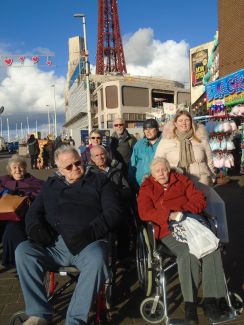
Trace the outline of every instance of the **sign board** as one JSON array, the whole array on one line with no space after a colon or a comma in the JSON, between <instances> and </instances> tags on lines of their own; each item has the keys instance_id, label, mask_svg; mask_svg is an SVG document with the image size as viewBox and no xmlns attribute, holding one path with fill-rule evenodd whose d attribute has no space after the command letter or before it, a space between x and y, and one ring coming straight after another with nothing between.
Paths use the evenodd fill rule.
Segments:
<instances>
[{"instance_id":1,"label":"sign board","mask_svg":"<svg viewBox=\"0 0 244 325\"><path fill-rule=\"evenodd\" d=\"M203 81L203 78L208 71L207 65L208 61L208 50L206 49L202 49L204 50L201 50L192 54L191 58L192 62L191 67L192 65L192 87L202 85Z\"/></svg>"},{"instance_id":2,"label":"sign board","mask_svg":"<svg viewBox=\"0 0 244 325\"><path fill-rule=\"evenodd\" d=\"M238 71L223 78L217 80L206 85L207 101L208 101L207 106L211 108L211 105L216 104L216 101L222 100L226 106L233 105L241 103L244 103L244 68Z\"/></svg>"},{"instance_id":3,"label":"sign board","mask_svg":"<svg viewBox=\"0 0 244 325\"><path fill-rule=\"evenodd\" d=\"M163 105L164 109L164 113L167 115L175 115L176 113L176 105L172 103L164 103Z\"/></svg>"}]
</instances>

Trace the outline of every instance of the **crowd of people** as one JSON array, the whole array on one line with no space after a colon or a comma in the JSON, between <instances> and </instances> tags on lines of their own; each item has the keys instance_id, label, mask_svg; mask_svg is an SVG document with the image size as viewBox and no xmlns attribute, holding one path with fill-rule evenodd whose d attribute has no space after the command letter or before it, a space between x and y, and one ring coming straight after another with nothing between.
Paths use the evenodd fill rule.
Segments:
<instances>
[{"instance_id":1,"label":"crowd of people","mask_svg":"<svg viewBox=\"0 0 244 325\"><path fill-rule=\"evenodd\" d=\"M114 233L117 239L117 257L118 261L133 260L131 245L135 244L135 219L154 222L156 238L169 248L176 257L182 293L185 304L185 325L198 325L197 306L197 293L199 285L199 272L201 267L204 301L204 311L207 317L217 322L222 321L227 311L219 309L219 301L226 298L223 268L219 249L199 260L190 253L187 243L178 242L172 234L171 221L186 213L201 214L207 205L199 184L212 185L215 179L212 156L204 126L195 126L190 114L185 111L179 111L173 120L166 125L161 133L156 119L149 119L143 122L144 137L138 140L127 130L123 119L117 117L113 122L114 131L107 146L103 146L101 130L92 130L89 136L89 146L81 145L79 153L72 138L64 144L60 138L50 146L47 141L46 148L52 166L58 167L53 176L43 183L27 173L25 159L15 155L8 162L8 175L0 178L0 184L3 193L6 189L17 195L30 195L31 204L21 222L4 222L3 248L4 246L3 264L12 263L16 266L26 306L26 313L29 317L24 325L46 325L50 320L53 312L46 295L43 280L46 271L56 269L60 266L74 265L81 272L66 315L66 324L70 325L87 324L91 304L108 276L109 234ZM29 152L31 159L31 168L36 168L38 150L35 137L31 136L28 142Z\"/></svg>"},{"instance_id":2,"label":"crowd of people","mask_svg":"<svg viewBox=\"0 0 244 325\"><path fill-rule=\"evenodd\" d=\"M75 146L75 142L72 136L67 137L66 135L63 139L61 136L57 136L55 140L52 140L48 135L44 140L44 142L42 148L40 145L38 139L36 139L34 134L31 134L28 140L27 141L27 145L28 151L31 161L31 169L44 169L55 168L54 155L55 150L59 148L60 146L65 144L66 145Z\"/></svg>"}]
</instances>

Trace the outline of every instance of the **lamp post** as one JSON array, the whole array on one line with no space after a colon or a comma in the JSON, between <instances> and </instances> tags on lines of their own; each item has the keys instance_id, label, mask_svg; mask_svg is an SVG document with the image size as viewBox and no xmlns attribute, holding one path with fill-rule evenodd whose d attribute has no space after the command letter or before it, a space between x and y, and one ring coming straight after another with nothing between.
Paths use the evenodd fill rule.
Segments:
<instances>
[{"instance_id":1,"label":"lamp post","mask_svg":"<svg viewBox=\"0 0 244 325\"><path fill-rule=\"evenodd\" d=\"M28 115L26 119L27 119L27 130L28 136L30 134L29 123Z\"/></svg>"},{"instance_id":2,"label":"lamp post","mask_svg":"<svg viewBox=\"0 0 244 325\"><path fill-rule=\"evenodd\" d=\"M57 123L56 108L56 95L55 88L55 84L51 85L51 87L53 87L54 104L54 133L56 139L57 136Z\"/></svg>"},{"instance_id":3,"label":"lamp post","mask_svg":"<svg viewBox=\"0 0 244 325\"><path fill-rule=\"evenodd\" d=\"M91 110L90 88L89 83L89 70L88 51L87 47L86 30L86 19L85 15L81 13L74 14L75 19L76 18L82 18L83 32L84 42L85 60L85 71L86 75L87 97L87 110L88 128L88 133L90 133L92 129Z\"/></svg>"},{"instance_id":4,"label":"lamp post","mask_svg":"<svg viewBox=\"0 0 244 325\"><path fill-rule=\"evenodd\" d=\"M0 130L1 130L0 132L2 138L3 132L2 134L2 117L0 117L1 124L0 128L1 126Z\"/></svg>"},{"instance_id":5,"label":"lamp post","mask_svg":"<svg viewBox=\"0 0 244 325\"><path fill-rule=\"evenodd\" d=\"M46 105L46 106L48 110L48 133L50 136L51 131L50 126L50 116L49 105Z\"/></svg>"},{"instance_id":6,"label":"lamp post","mask_svg":"<svg viewBox=\"0 0 244 325\"><path fill-rule=\"evenodd\" d=\"M22 121L21 124L21 139L23 142L23 132Z\"/></svg>"},{"instance_id":7,"label":"lamp post","mask_svg":"<svg viewBox=\"0 0 244 325\"><path fill-rule=\"evenodd\" d=\"M8 142L10 142L10 135L9 122L8 118L6 119L7 121L7 130Z\"/></svg>"}]
</instances>

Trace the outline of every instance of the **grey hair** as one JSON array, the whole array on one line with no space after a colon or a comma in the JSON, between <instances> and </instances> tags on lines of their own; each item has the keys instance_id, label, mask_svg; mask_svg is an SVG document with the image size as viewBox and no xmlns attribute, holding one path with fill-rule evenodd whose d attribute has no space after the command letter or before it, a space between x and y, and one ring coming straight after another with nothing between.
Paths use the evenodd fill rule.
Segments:
<instances>
[{"instance_id":1,"label":"grey hair","mask_svg":"<svg viewBox=\"0 0 244 325\"><path fill-rule=\"evenodd\" d=\"M10 165L13 163L18 163L25 171L26 174L27 167L27 163L25 159L21 156L17 154L13 154L15 155L12 155L12 157L8 159L8 162L6 167L8 174L12 174L11 173Z\"/></svg>"},{"instance_id":2,"label":"grey hair","mask_svg":"<svg viewBox=\"0 0 244 325\"><path fill-rule=\"evenodd\" d=\"M169 173L171 169L171 168L169 163L167 159L163 157L157 157L153 159L150 166L150 171L152 172L153 167L160 163L165 165L166 168Z\"/></svg>"},{"instance_id":3,"label":"grey hair","mask_svg":"<svg viewBox=\"0 0 244 325\"><path fill-rule=\"evenodd\" d=\"M124 125L125 121L122 117L116 117L115 119L114 117L113 123L113 125L116 120L121 120L121 121Z\"/></svg>"},{"instance_id":4,"label":"grey hair","mask_svg":"<svg viewBox=\"0 0 244 325\"><path fill-rule=\"evenodd\" d=\"M58 165L58 159L60 154L69 153L73 153L77 156L80 157L80 156L78 152L75 147L68 145L61 145L60 147L55 150L54 157L55 162L58 167L59 163Z\"/></svg>"},{"instance_id":5,"label":"grey hair","mask_svg":"<svg viewBox=\"0 0 244 325\"><path fill-rule=\"evenodd\" d=\"M105 146L99 145L94 145L96 146L92 146L90 150L91 155L92 155L95 148L99 148L103 150L103 151L107 158L107 152L105 148L103 147Z\"/></svg>"},{"instance_id":6,"label":"grey hair","mask_svg":"<svg viewBox=\"0 0 244 325\"><path fill-rule=\"evenodd\" d=\"M98 129L92 129L90 133L89 132L89 136L90 138L92 134L97 134L102 138L103 136L102 132Z\"/></svg>"}]
</instances>

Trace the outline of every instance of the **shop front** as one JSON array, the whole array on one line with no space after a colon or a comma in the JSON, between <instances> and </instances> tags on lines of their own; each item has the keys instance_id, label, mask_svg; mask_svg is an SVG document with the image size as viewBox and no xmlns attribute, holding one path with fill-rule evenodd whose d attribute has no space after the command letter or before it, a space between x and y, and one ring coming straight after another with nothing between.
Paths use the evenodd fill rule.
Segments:
<instances>
[{"instance_id":1,"label":"shop front","mask_svg":"<svg viewBox=\"0 0 244 325\"><path fill-rule=\"evenodd\" d=\"M226 180L230 170L241 173L244 173L244 130L243 126L244 116L244 69L242 69L225 77L217 80L206 85L207 103L208 112L209 116L209 120L206 126L209 132L210 144L213 154L214 162L219 178L219 182L223 182Z\"/></svg>"}]
</instances>

